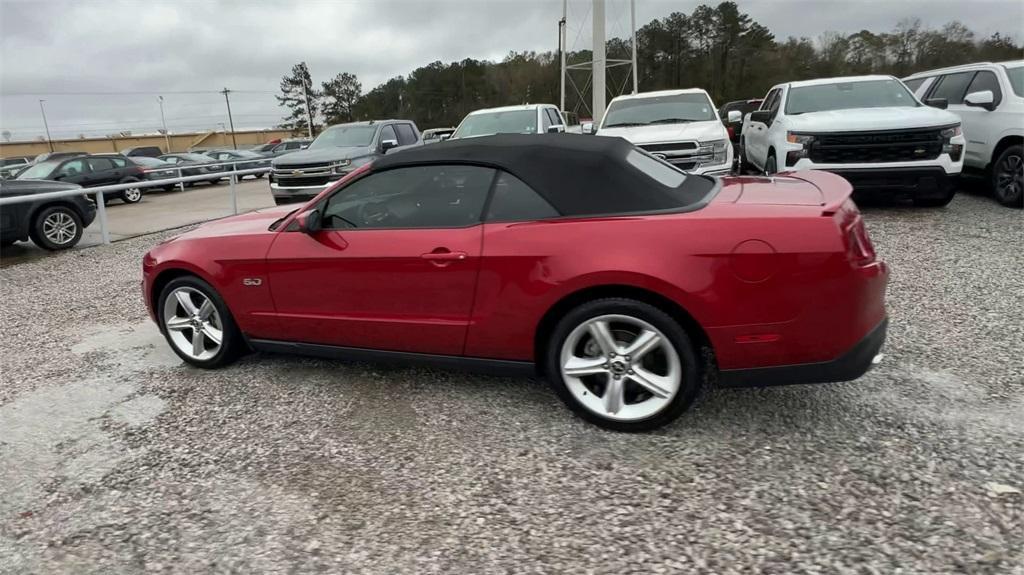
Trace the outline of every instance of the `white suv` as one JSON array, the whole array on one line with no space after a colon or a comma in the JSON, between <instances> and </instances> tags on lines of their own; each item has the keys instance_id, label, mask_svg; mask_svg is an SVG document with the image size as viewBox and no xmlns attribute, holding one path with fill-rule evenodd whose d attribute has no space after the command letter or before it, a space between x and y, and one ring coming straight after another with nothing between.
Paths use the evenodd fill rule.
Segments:
<instances>
[{"instance_id":1,"label":"white suv","mask_svg":"<svg viewBox=\"0 0 1024 575\"><path fill-rule=\"evenodd\" d=\"M904 79L904 83L923 101L948 105L948 110L960 116L967 143L964 162L965 170L981 170L988 176L994 197L1006 206L1024 207L1024 149L1024 61L1000 63L980 63L918 73Z\"/></svg>"},{"instance_id":2,"label":"white suv","mask_svg":"<svg viewBox=\"0 0 1024 575\"><path fill-rule=\"evenodd\" d=\"M701 89L686 89L651 92L615 97L608 106L596 135L601 136L618 136L685 171L698 174L726 174L732 170L733 152L727 129L717 115L716 108L707 92ZM593 124L583 124L582 133L593 133Z\"/></svg>"},{"instance_id":3,"label":"white suv","mask_svg":"<svg viewBox=\"0 0 1024 575\"><path fill-rule=\"evenodd\" d=\"M454 139L506 133L519 133L528 134L565 132L566 123L556 106L549 104L529 104L476 110L468 114L461 122L450 139Z\"/></svg>"},{"instance_id":4,"label":"white suv","mask_svg":"<svg viewBox=\"0 0 1024 575\"><path fill-rule=\"evenodd\" d=\"M767 174L783 170L821 169L838 174L849 180L858 194L877 192L910 196L918 206L945 206L956 193L955 181L962 169L965 140L961 132L960 119L952 113L924 105L896 78L889 76L859 76L784 83L770 89L759 110L747 115L742 128L741 164L748 163Z\"/></svg>"}]
</instances>

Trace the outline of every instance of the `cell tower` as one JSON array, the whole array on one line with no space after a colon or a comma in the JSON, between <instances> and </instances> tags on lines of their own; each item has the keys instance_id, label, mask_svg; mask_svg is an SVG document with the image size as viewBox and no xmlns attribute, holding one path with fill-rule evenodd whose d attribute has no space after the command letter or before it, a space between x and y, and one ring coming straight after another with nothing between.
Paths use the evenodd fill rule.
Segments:
<instances>
[{"instance_id":1,"label":"cell tower","mask_svg":"<svg viewBox=\"0 0 1024 575\"><path fill-rule=\"evenodd\" d=\"M594 122L598 123L603 115L608 94L613 97L625 93L626 81L614 92L615 86L607 87L608 69L624 66L630 66L630 72L626 79L632 78L632 93L638 93L635 0L629 0L630 15L631 59L606 59L606 0L591 0L592 40L592 60L584 62L567 63L567 52L573 48L568 45L568 0L563 0L563 11L562 18L559 22L559 47L561 72L560 87L560 109L566 110L566 89L568 85L581 98L573 112L579 113L586 112L590 114ZM573 75L574 71L588 72L582 90ZM587 107L585 93L591 91L591 105ZM576 28L582 33L583 22Z\"/></svg>"}]
</instances>

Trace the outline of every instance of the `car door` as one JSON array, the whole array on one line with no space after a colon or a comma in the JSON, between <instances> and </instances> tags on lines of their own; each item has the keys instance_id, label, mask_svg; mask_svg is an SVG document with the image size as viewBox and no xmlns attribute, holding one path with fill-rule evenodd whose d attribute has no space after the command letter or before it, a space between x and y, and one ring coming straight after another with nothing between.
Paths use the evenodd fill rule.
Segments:
<instances>
[{"instance_id":1,"label":"car door","mask_svg":"<svg viewBox=\"0 0 1024 575\"><path fill-rule=\"evenodd\" d=\"M111 159L103 157L91 157L87 159L90 174L89 176L91 181L90 186L95 186L110 185L119 183L121 178L121 170L118 170Z\"/></svg>"},{"instance_id":2,"label":"car door","mask_svg":"<svg viewBox=\"0 0 1024 575\"><path fill-rule=\"evenodd\" d=\"M494 169L467 165L434 165L395 168L353 179L317 206L324 228L316 232L286 231L279 233L267 255L268 280L275 304L281 339L339 346L447 355L462 355L480 263L482 229L481 214L494 177Z\"/></svg>"},{"instance_id":3,"label":"car door","mask_svg":"<svg viewBox=\"0 0 1024 575\"><path fill-rule=\"evenodd\" d=\"M96 185L93 178L85 158L78 158L66 161L53 173L53 179L64 182L77 184L86 187L92 187Z\"/></svg>"},{"instance_id":4,"label":"car door","mask_svg":"<svg viewBox=\"0 0 1024 575\"><path fill-rule=\"evenodd\" d=\"M955 105L951 103L948 109L959 115L962 123L962 130L967 142L964 159L968 165L981 169L985 168L991 159L992 150L996 142L990 141L992 137L1001 133L1005 127L1006 118L993 111L1002 103L1002 90L998 78L995 73L989 70L979 70L974 76L967 88L963 97L976 92L991 91L993 95L993 103L992 110L982 107L966 105L962 98L960 103Z\"/></svg>"},{"instance_id":5,"label":"car door","mask_svg":"<svg viewBox=\"0 0 1024 575\"><path fill-rule=\"evenodd\" d=\"M755 121L750 119L747 126L743 129L744 149L747 159L763 170L767 158L770 122ZM780 100L781 88L773 88L767 95L758 110L767 111L778 110L778 101Z\"/></svg>"}]
</instances>

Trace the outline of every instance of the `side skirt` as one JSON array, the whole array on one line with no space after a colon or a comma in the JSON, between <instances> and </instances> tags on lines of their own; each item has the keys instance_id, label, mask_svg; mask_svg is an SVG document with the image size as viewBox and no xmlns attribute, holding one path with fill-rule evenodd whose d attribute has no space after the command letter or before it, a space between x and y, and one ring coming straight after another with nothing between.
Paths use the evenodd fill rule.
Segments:
<instances>
[{"instance_id":1,"label":"side skirt","mask_svg":"<svg viewBox=\"0 0 1024 575\"><path fill-rule=\"evenodd\" d=\"M530 362L429 354L409 352L388 351L305 343L256 339L248 339L249 344L255 351L296 355L302 355L350 361L378 363L413 364L509 376L537 376L536 366Z\"/></svg>"}]
</instances>

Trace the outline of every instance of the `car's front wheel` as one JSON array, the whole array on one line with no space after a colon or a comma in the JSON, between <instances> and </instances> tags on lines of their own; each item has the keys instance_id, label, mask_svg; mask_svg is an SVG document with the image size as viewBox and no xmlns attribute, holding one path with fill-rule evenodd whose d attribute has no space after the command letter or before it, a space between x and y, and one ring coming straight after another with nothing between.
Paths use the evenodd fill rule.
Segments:
<instances>
[{"instance_id":1,"label":"car's front wheel","mask_svg":"<svg viewBox=\"0 0 1024 575\"><path fill-rule=\"evenodd\" d=\"M163 289L159 297L157 310L161 329L174 352L186 362L201 368L214 368L229 364L238 357L245 345L241 334L230 312L217 292L206 282L191 275L172 280Z\"/></svg>"},{"instance_id":2,"label":"car's front wheel","mask_svg":"<svg viewBox=\"0 0 1024 575\"><path fill-rule=\"evenodd\" d=\"M692 404L700 388L700 379L697 358L688 335L670 315L648 303L622 298L607 298L585 303L567 313L553 330L546 352L545 371L555 391L569 408L585 419L602 427L620 431L644 431L662 426L674 420Z\"/></svg>"},{"instance_id":3,"label":"car's front wheel","mask_svg":"<svg viewBox=\"0 0 1024 575\"><path fill-rule=\"evenodd\" d=\"M58 250L69 249L78 243L82 236L84 229L83 223L78 213L66 206L59 205L45 208L38 212L32 222L30 233L31 238L36 245L48 250Z\"/></svg>"}]
</instances>

